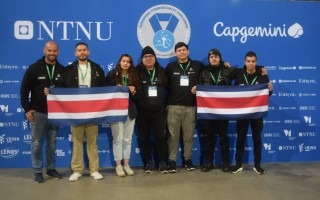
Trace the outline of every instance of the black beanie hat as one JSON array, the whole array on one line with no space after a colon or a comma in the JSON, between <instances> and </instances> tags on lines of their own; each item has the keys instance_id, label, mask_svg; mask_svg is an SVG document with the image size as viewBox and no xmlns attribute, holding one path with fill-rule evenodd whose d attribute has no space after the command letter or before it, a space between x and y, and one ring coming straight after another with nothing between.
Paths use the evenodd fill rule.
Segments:
<instances>
[{"instance_id":1,"label":"black beanie hat","mask_svg":"<svg viewBox=\"0 0 320 200\"><path fill-rule=\"evenodd\" d=\"M213 54L219 56L221 61L222 61L222 57L220 51L218 49L214 48L210 50L208 54L208 61L211 54Z\"/></svg>"},{"instance_id":2,"label":"black beanie hat","mask_svg":"<svg viewBox=\"0 0 320 200\"><path fill-rule=\"evenodd\" d=\"M156 56L154 50L149 46L145 46L147 47L144 47L141 54L141 58L146 54L153 54L151 55Z\"/></svg>"}]
</instances>

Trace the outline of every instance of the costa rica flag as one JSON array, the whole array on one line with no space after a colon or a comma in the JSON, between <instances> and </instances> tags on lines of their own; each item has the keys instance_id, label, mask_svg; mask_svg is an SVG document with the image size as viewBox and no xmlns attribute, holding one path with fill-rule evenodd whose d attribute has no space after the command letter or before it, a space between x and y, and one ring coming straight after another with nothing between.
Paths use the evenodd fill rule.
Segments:
<instances>
[{"instance_id":1,"label":"costa rica flag","mask_svg":"<svg viewBox=\"0 0 320 200\"><path fill-rule=\"evenodd\" d=\"M197 119L248 119L260 118L264 117L268 115L268 106L269 92L267 84L259 84L257 85L231 86L219 86L197 85L196 99L197 101Z\"/></svg>"},{"instance_id":2,"label":"costa rica flag","mask_svg":"<svg viewBox=\"0 0 320 200\"><path fill-rule=\"evenodd\" d=\"M50 123L57 125L64 125L68 126L72 125L93 124L100 124L106 122L126 121L128 115L129 93L127 87L109 86L107 87L77 88L51 88L50 92L47 96L48 114L48 119Z\"/></svg>"}]
</instances>

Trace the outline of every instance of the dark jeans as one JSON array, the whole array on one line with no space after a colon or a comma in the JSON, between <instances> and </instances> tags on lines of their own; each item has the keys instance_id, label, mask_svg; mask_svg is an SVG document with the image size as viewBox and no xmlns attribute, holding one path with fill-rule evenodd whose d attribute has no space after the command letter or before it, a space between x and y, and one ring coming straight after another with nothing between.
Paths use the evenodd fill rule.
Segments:
<instances>
[{"instance_id":1,"label":"dark jeans","mask_svg":"<svg viewBox=\"0 0 320 200\"><path fill-rule=\"evenodd\" d=\"M249 125L250 124L252 132L252 136L254 147L254 160L255 164L260 164L261 160L261 150L262 146L261 133L263 129L263 121L262 117L257 119L253 119L237 120L236 128L237 132L236 153L236 163L238 164L242 164L243 155L244 153L246 136L248 131Z\"/></svg>"},{"instance_id":2,"label":"dark jeans","mask_svg":"<svg viewBox=\"0 0 320 200\"><path fill-rule=\"evenodd\" d=\"M215 145L216 143L216 139L215 135L218 134L220 138L221 157L223 165L228 165L229 163L229 147L227 131L228 131L228 125L229 121L227 120L204 120L203 122L205 130L206 136L207 134L206 147L206 162L208 163L213 162L214 156Z\"/></svg>"},{"instance_id":3,"label":"dark jeans","mask_svg":"<svg viewBox=\"0 0 320 200\"><path fill-rule=\"evenodd\" d=\"M138 110L139 115L136 119L136 122L138 127L140 144L141 154L142 152L142 158L145 164L145 166L147 162L152 160L152 142L151 133L153 132L155 147L155 149L157 156L158 161L166 161L167 146L165 134L165 112L164 110L157 112L148 112Z\"/></svg>"}]
</instances>

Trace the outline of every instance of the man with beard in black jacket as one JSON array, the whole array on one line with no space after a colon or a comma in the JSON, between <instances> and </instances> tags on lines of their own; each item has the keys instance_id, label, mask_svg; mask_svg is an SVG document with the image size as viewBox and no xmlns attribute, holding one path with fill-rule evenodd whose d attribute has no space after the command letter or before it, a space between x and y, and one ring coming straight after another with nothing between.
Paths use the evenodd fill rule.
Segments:
<instances>
[{"instance_id":1,"label":"man with beard in black jacket","mask_svg":"<svg viewBox=\"0 0 320 200\"><path fill-rule=\"evenodd\" d=\"M162 173L167 173L167 168L165 160L166 159L167 147L165 133L165 105L167 78L164 70L158 62L154 50L150 46L146 46L142 51L141 58L141 63L136 67L142 88L142 97L137 106L138 110L137 124L138 126L140 143L140 147L146 173L152 173L154 169L154 162L152 158L152 150L151 129L153 132L156 154L159 164L159 171Z\"/></svg>"},{"instance_id":2,"label":"man with beard in black jacket","mask_svg":"<svg viewBox=\"0 0 320 200\"><path fill-rule=\"evenodd\" d=\"M62 178L62 175L55 170L55 163L56 137L59 127L48 123L48 118L47 99L44 93L44 88L53 87L60 84L64 68L57 60L59 49L58 45L54 41L50 41L45 44L43 51L44 56L34 64L30 65L24 75L22 82L20 91L21 97L21 104L31 125L31 132L30 134L32 139L31 146L31 153L32 165L34 169L34 180L39 183L43 183L44 179L42 173L43 162L42 153L42 138L44 134L46 138L46 161L47 175L60 179ZM31 93L31 99L29 99L29 93Z\"/></svg>"}]
</instances>

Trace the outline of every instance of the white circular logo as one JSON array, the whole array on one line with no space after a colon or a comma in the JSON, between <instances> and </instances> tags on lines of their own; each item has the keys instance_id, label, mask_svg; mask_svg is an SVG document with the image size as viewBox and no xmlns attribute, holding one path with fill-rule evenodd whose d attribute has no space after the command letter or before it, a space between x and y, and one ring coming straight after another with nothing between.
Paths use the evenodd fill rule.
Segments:
<instances>
[{"instance_id":1,"label":"white circular logo","mask_svg":"<svg viewBox=\"0 0 320 200\"><path fill-rule=\"evenodd\" d=\"M187 44L190 40L191 30L189 22L187 18L182 11L177 8L170 5L160 4L150 8L141 16L137 26L137 34L140 44L143 48L146 46L151 46L154 50L158 58L169 58L175 55L174 49L174 45L178 42L183 42Z\"/></svg>"}]
</instances>

